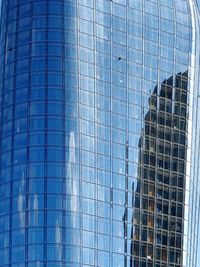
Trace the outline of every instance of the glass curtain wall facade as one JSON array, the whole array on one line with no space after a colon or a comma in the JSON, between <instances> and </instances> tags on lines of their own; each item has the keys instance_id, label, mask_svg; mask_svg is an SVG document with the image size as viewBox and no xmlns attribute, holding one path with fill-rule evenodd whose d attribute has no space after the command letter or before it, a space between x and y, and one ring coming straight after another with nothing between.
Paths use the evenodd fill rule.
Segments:
<instances>
[{"instance_id":1,"label":"glass curtain wall facade","mask_svg":"<svg viewBox=\"0 0 200 267\"><path fill-rule=\"evenodd\" d=\"M144 132L139 142L139 155L138 182L136 186L133 183L133 205L135 208L133 212L133 222L131 254L141 256L144 258L153 259L155 252L155 266L160 266L160 260L163 266L182 266L183 250L183 246L182 241L183 237L184 217L183 201L185 188L185 182L186 178L185 173L186 168L184 159L186 158L186 129L187 125L186 114L186 110L188 83L188 71L184 73L179 73L174 77L172 76L162 82L160 88L156 86L149 100L149 110L145 116L145 120ZM134 260L135 264L130 266L139 266L140 258ZM140 255L140 247L143 251ZM168 265L164 265L164 263L171 263ZM172 109L174 103L174 111Z\"/></svg>"},{"instance_id":2,"label":"glass curtain wall facade","mask_svg":"<svg viewBox=\"0 0 200 267\"><path fill-rule=\"evenodd\" d=\"M198 267L197 256L200 191L199 168L199 133L200 129L199 98L199 13L195 0L133 0L3 0L1 10L0 67L1 128L0 135L0 267L172 267Z\"/></svg>"}]
</instances>

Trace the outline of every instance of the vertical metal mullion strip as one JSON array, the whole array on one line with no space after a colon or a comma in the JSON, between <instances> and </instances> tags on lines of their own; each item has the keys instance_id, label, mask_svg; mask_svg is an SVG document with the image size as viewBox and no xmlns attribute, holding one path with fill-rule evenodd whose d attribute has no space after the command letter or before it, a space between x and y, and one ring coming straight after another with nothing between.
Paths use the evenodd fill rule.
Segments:
<instances>
[{"instance_id":1,"label":"vertical metal mullion strip","mask_svg":"<svg viewBox=\"0 0 200 267\"><path fill-rule=\"evenodd\" d=\"M124 232L125 239L124 242L125 242L124 247L124 254L125 252L124 259L124 266L127 267L128 263L128 254L127 256L128 250L128 205L128 189L129 169L129 114L128 95L128 84L129 79L128 72L128 18L129 20L128 13L128 7L126 4L126 135L125 154L125 210L124 227L125 225Z\"/></svg>"},{"instance_id":2,"label":"vertical metal mullion strip","mask_svg":"<svg viewBox=\"0 0 200 267\"><path fill-rule=\"evenodd\" d=\"M98 138L98 134L97 115L98 117L97 110L97 100L96 81L96 74L97 70L96 57L96 13L96 3L94 0L93 13L93 18L94 16L93 25L93 35L94 47L93 45L94 53L93 51L94 59L94 75L95 73L94 80L94 126L94 137L95 157L95 174L93 183L94 183L95 190L94 194L95 198L95 223L95 229L94 227L95 236L94 245L95 243L94 250L94 256L95 254L94 262L94 266L98 266L98 181L97 176L98 170L97 163L98 141L97 136Z\"/></svg>"},{"instance_id":3,"label":"vertical metal mullion strip","mask_svg":"<svg viewBox=\"0 0 200 267\"><path fill-rule=\"evenodd\" d=\"M128 142L129 141L126 141L125 152L125 202L124 219L123 217L124 223L124 266L127 267L127 259L128 243L128 239L127 241L128 235L127 237L128 233L128 180L129 176L128 169L129 151L129 147ZM126 140L127 140L127 136L126 135Z\"/></svg>"},{"instance_id":4,"label":"vertical metal mullion strip","mask_svg":"<svg viewBox=\"0 0 200 267\"><path fill-rule=\"evenodd\" d=\"M173 149L174 141L173 138L171 142L170 140L171 145L170 146L171 151L170 156L170 161L169 186L169 196L171 195L172 191L172 183L173 169L172 167L173 161L172 153ZM172 74L172 113L173 111L173 101L175 104L175 89L176 73ZM169 262L169 258L170 254L169 246L170 236L171 231L169 228L167 239L168 239L167 248L167 262ZM168 217L168 224L170 224L172 216L171 213L171 209L172 205L171 200L169 200ZM175 24L174 27L174 31L175 43L176 41L176 20L174 20L173 23ZM173 47L174 55L174 59L173 57L174 62L173 64L175 65L175 55L176 49L177 48ZM175 17L176 15L176 11L175 4L173 10ZM174 129L172 128L173 126L172 124L171 129L171 136L172 134ZM173 65L174 69L173 71L175 70L175 66L174 67ZM176 189L176 195L177 193L177 188ZM165 113L165 118L166 116L166 111ZM161 10L161 7L158 9ZM160 18L161 21L161 15L159 18ZM176 187L177 187L177 183L176 182ZM176 233L175 231L174 235ZM180 121L180 116L179 119ZM179 131L180 133L180 128ZM176 204L177 206L177 201ZM160 13L159 14L160 16ZM173 121L173 118L172 119ZM165 126L166 128L166 125ZM176 218L177 220L177 217Z\"/></svg>"},{"instance_id":5,"label":"vertical metal mullion strip","mask_svg":"<svg viewBox=\"0 0 200 267\"><path fill-rule=\"evenodd\" d=\"M133 231L134 227L133 218L134 213L133 198L133 184L132 182L131 189L131 193L130 191L131 197L131 203L128 203L129 202L128 198L129 199L128 195L129 193L129 142L129 133L130 135L129 126L129 118L130 120L129 111L129 103L130 105L129 98L129 4L127 7L127 18L126 25L127 41L126 45L127 49L126 53L126 57L127 85L126 101L127 103L127 135L126 142L127 140L126 147L126 157L127 161L126 168L126 172L125 172L127 176L126 183L128 184L126 185L127 193L127 204L131 204L132 214L131 213L131 218L128 218L128 222L130 223L131 230L129 238L131 240L130 245L130 256L129 254L130 260L130 265L126 265L131 267L134 266L134 262L133 247L134 246L133 239ZM127 227L127 238L128 236L128 232L129 232ZM129 251L128 247L127 249L127 253ZM141 115L141 121L142 119L142 113ZM129 217L129 212L128 215Z\"/></svg>"},{"instance_id":6,"label":"vertical metal mullion strip","mask_svg":"<svg viewBox=\"0 0 200 267\"><path fill-rule=\"evenodd\" d=\"M197 251L198 253L198 249L199 245L197 244L199 235L199 231L200 215L200 209L198 209L197 214L198 214L197 217L197 225L196 223L197 231L196 229L197 233L196 238ZM197 204L198 202L197 207L199 207L200 205L200 200L198 195L199 195L198 189L197 189L196 192L197 190L196 194L197 194L196 200L197 198ZM197 165L197 173L195 174L199 174L199 170L198 166L200 166L200 159L198 156ZM197 252L194 257L195 257L194 264L195 262L195 267L198 265L196 265L198 257L197 256ZM199 99L197 99L197 114L198 114L199 106ZM198 143L198 148L200 148L200 140L198 136L197 135ZM198 188L198 180L199 175L197 175L197 184L196 182L197 187ZM199 131L200 127L197 126L197 134ZM198 121L198 116L197 117L197 125L199 120ZM183 258L182 260L182 265L183 263ZM182 247L183 249L183 245L182 243ZM199 151L199 150L200 149L196 150ZM183 239L182 242L183 244ZM184 193L185 195L185 192Z\"/></svg>"},{"instance_id":7,"label":"vertical metal mullion strip","mask_svg":"<svg viewBox=\"0 0 200 267\"><path fill-rule=\"evenodd\" d=\"M193 219L193 223L195 230L196 233L197 231L197 237L198 235L199 230L199 226L198 222L197 224L194 222L199 221L199 210L196 212L195 213ZM197 175L199 163L199 156L196 161L194 163L193 175L195 180L195 184L194 182L193 184L197 185ZM197 135L198 135L198 119L196 115L196 123L195 130L196 134L195 143L197 143L198 144L194 147L198 148L197 151L199 151L199 139ZM196 258L197 254L195 250L196 237L195 237L193 233L193 241L192 243L194 247L193 252L193 264L195 267ZM194 192L195 197L195 201L193 206L196 206L197 201L198 198L197 189L195 189L195 194ZM185 209L183 209L183 219L184 219L185 211ZM197 107L198 105L198 98L197 100ZM188 83L189 81L189 76L188 78ZM184 189L184 194L185 192L185 187ZM181 253L183 251L182 249ZM184 220L183 221L184 224ZM184 205L183 206L184 208Z\"/></svg>"},{"instance_id":8,"label":"vertical metal mullion strip","mask_svg":"<svg viewBox=\"0 0 200 267\"><path fill-rule=\"evenodd\" d=\"M18 21L19 9L18 2L17 0L16 15L16 28L15 43L15 47L14 66L14 70L13 75L14 73L13 84L13 93L12 112L12 128L11 147L11 159L10 178L10 206L9 223L10 227L9 228L9 237L10 241L9 252L9 267L12 267L12 223L13 213L12 215L13 207L12 203L13 193L13 170L14 152L14 139L15 121L15 108L16 88L15 90L16 84L16 50L18 38L17 39L18 33L17 34L18 25ZM8 4L9 6L9 1Z\"/></svg>"},{"instance_id":9,"label":"vertical metal mullion strip","mask_svg":"<svg viewBox=\"0 0 200 267\"><path fill-rule=\"evenodd\" d=\"M80 82L81 79L80 74L80 67L79 48L79 25L80 21L79 16L79 4L78 0L76 2L76 18L74 18L74 19L76 23L76 34L77 32L76 39L77 43L76 44L76 48L77 56L76 54L77 66L77 72L76 74L78 78L77 93L77 107L78 127L78 137L79 143L78 147L79 151L79 158L78 156L79 164L78 170L79 190L79 202L78 200L79 206L79 214L78 212L79 220L79 227L80 245L79 244L80 249L79 253L80 259L80 266L81 266L83 258L82 255L83 255L82 250L82 244L83 246L82 237L82 219L83 215L82 210L82 177L81 172L82 166L81 139L81 128L80 123L81 125L80 112L80 87L81 89Z\"/></svg>"},{"instance_id":10,"label":"vertical metal mullion strip","mask_svg":"<svg viewBox=\"0 0 200 267\"><path fill-rule=\"evenodd\" d=\"M197 254L195 249L196 247L198 251L198 246L196 238L192 232L192 240L189 253L191 255L192 253L192 261L188 264L191 266L196 266L197 256ZM199 173L199 168L198 170L199 162L199 157L197 157L197 159L198 160L194 161L194 167L192 172L193 180L193 185L197 185L198 183L198 177L197 173ZM199 235L199 223L195 223L195 221L199 221L199 209L198 212L194 212L195 214L191 221L192 226L193 226L197 233L196 237L197 236ZM195 141L193 141L197 144L195 145L196 151L199 151L199 146L198 129L199 131L198 122L198 116L196 116L195 123ZM193 186L191 191L195 190L194 195L196 195L193 202L192 203L192 209L196 209L197 203L200 203L198 199L198 190L193 187L195 186ZM195 93L192 97L196 97L196 110L198 115L199 102L198 91L195 96ZM191 84L191 78L189 75L189 71L188 73L187 80L188 84L187 85L187 89L189 89L189 81ZM187 177L185 177L184 186L184 195L185 193L186 185L185 187ZM183 214L183 220L185 217L185 209L184 207ZM185 225L184 219L183 221L183 225ZM193 192L190 193L193 195ZM183 256L183 249L182 252L181 250ZM182 260L183 262L183 257L182 258L181 256ZM187 123L188 125L188 121L187 119ZM195 102L194 99L193 102ZM187 109L189 109L188 106ZM190 213L193 214L193 212ZM195 158L195 153L194 156ZM185 206L184 204L183 207Z\"/></svg>"},{"instance_id":11,"label":"vertical metal mullion strip","mask_svg":"<svg viewBox=\"0 0 200 267\"><path fill-rule=\"evenodd\" d=\"M138 262L140 262L141 258L140 249L142 242L142 225L143 227L142 220L143 212L142 205L143 193L144 173L144 161L142 161L142 158L144 158L145 142L145 131L142 131L141 134L140 140L141 144L139 146L139 176L140 182L139 180L140 186L139 196L140 204L140 208L139 212L140 216L139 235L139 241L138 246L139 244L139 249ZM144 38L145 28L144 24L145 10L144 1L142 1L142 48L143 55L142 58L142 65L143 69L142 72L142 76L143 78L141 82L141 86L140 90L141 100L140 104L142 108L141 120L143 123L143 118L144 120L144 130L145 128L145 106L143 85L144 85L145 70L144 59L144 51L145 47ZM134 250L134 240L133 242L133 252ZM134 257L133 260L134 262Z\"/></svg>"},{"instance_id":12,"label":"vertical metal mullion strip","mask_svg":"<svg viewBox=\"0 0 200 267\"><path fill-rule=\"evenodd\" d=\"M110 11L110 17L111 23L110 27L111 27L110 47L110 107L111 105L110 114L110 153L111 157L110 168L110 234L110 267L113 266L113 136L112 117L113 103L112 99L113 95L112 76L112 58L113 54L112 54L113 36L112 38L113 30L113 8L112 1L110 1L110 6L111 4Z\"/></svg>"},{"instance_id":13,"label":"vertical metal mullion strip","mask_svg":"<svg viewBox=\"0 0 200 267\"><path fill-rule=\"evenodd\" d=\"M2 49L4 52L3 62L4 62L2 66L4 66L2 74L2 78L1 99L1 120L0 141L0 151L1 153L0 158L2 162L2 138L3 134L2 133L3 127L3 123L4 107L3 109L4 103L4 99L5 75L6 57L7 50L6 52L7 44L7 40L8 26L6 26L6 30L4 35L2 38L3 41L4 39L4 46L3 44L4 50ZM8 12L9 0L8 0L6 6L6 1L4 1L4 5L2 2L1 11L1 30L3 33L3 26L8 25L7 20L8 22ZM10 223L9 225L9 267L10 265L11 259L10 255L11 245L11 236ZM1 164L0 167L0 176L1 178L2 169ZM3 24L3 14L5 19L6 16L6 18ZM10 203L11 201L11 194L10 196ZM1 185L1 180L0 182L0 187ZM4 10L4 14L3 12Z\"/></svg>"},{"instance_id":14,"label":"vertical metal mullion strip","mask_svg":"<svg viewBox=\"0 0 200 267\"><path fill-rule=\"evenodd\" d=\"M63 155L62 174L63 175L62 182L62 266L65 267L65 263L64 262L66 258L65 252L66 236L66 216L65 203L66 193L65 195L66 189L65 191L66 185L65 165L66 161L66 147L65 138L66 140L65 123L66 120L65 115L65 16L64 12L65 8L64 0L63 0L62 5L62 53L62 137Z\"/></svg>"},{"instance_id":15,"label":"vertical metal mullion strip","mask_svg":"<svg viewBox=\"0 0 200 267\"><path fill-rule=\"evenodd\" d=\"M44 137L45 141L44 154L44 242L43 246L44 260L44 267L47 267L47 151L48 147L47 140L48 120L48 1L46 1L46 12L45 16L46 18L45 37L45 116L44 121L45 119L44 126Z\"/></svg>"},{"instance_id":16,"label":"vertical metal mullion strip","mask_svg":"<svg viewBox=\"0 0 200 267\"><path fill-rule=\"evenodd\" d=\"M156 164L157 164L155 172L155 178L154 182L155 186L154 205L153 224L154 222L153 243L153 263L155 266L156 262L156 254L157 250L156 245L156 231L157 213L157 194L158 186L156 182L158 174L158 143L157 141L156 144ZM161 22L160 23L161 17L160 12L161 6L159 2L158 4L158 33L159 31L158 38L158 49L159 53L161 52L160 41L161 37L160 36L161 32L160 28ZM158 105L159 104L157 101L156 113L157 120L156 125L156 138L158 142L159 139L159 126L158 115L160 111L159 112ZM158 72L157 78L158 76L157 85L157 93L156 91L157 100L158 101L158 92L160 85L159 87L160 80L159 82L160 77L160 73L159 64L158 65L157 74ZM158 54L159 59L160 61L160 54ZM149 142L151 142L151 140L149 137ZM162 171L164 175L164 171L162 169ZM163 221L163 217L162 215L162 219ZM148 185L149 187L149 182ZM150 108L151 110L151 107ZM149 233L149 230L148 231Z\"/></svg>"},{"instance_id":17,"label":"vertical metal mullion strip","mask_svg":"<svg viewBox=\"0 0 200 267\"><path fill-rule=\"evenodd\" d=\"M28 81L28 85L27 104L27 146L26 151L27 155L26 162L26 205L25 224L25 267L28 267L28 237L29 221L29 217L28 219L29 213L29 166L30 168L29 163L30 143L30 115L29 117L30 111L30 100L31 80L31 68L32 56L31 58L32 52L32 42L30 42L29 47L29 66ZM33 14L33 2L30 2L31 7L30 10L30 17L31 23L30 27L31 41L32 39L32 34Z\"/></svg>"},{"instance_id":18,"label":"vertical metal mullion strip","mask_svg":"<svg viewBox=\"0 0 200 267\"><path fill-rule=\"evenodd\" d=\"M0 125L1 123L0 134L0 150L2 153L2 137L3 121L2 123L3 113L4 96L4 92L5 76L5 70L6 54L5 56L7 44L6 40L7 30L7 26L6 29L4 37L2 37L2 40L4 40L4 45L1 45L5 48L1 50L5 51L4 52L3 62L5 62L1 65L4 66L2 73L1 79L2 79L1 95L1 107L0 105L1 113L1 120ZM1 12L0 29L2 33L3 31L2 29L5 24L9 24L4 22L2 22L3 20L2 18L4 14L3 15L3 7L6 9L4 6L1 6ZM7 15L6 16L6 20L8 16L8 9L7 12L4 11ZM1 176L1 166L0 164L0 178ZM2 158L2 154L1 153L0 158ZM1 180L0 183L1 185Z\"/></svg>"}]
</instances>

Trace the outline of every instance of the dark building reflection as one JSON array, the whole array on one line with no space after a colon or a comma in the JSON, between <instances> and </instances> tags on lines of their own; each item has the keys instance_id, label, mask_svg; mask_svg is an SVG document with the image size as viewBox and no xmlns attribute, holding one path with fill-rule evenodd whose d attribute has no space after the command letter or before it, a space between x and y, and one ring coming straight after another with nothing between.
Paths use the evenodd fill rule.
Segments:
<instances>
[{"instance_id":1,"label":"dark building reflection","mask_svg":"<svg viewBox=\"0 0 200 267\"><path fill-rule=\"evenodd\" d=\"M153 267L182 266L183 234L184 204L185 172L186 164L186 147L187 107L187 99L188 71L170 77L163 81L160 87L156 86L149 100L149 110L145 116L143 132L139 142L139 156L138 179L137 186L133 185L133 214L132 221L130 253L131 254L130 267Z\"/></svg>"}]
</instances>

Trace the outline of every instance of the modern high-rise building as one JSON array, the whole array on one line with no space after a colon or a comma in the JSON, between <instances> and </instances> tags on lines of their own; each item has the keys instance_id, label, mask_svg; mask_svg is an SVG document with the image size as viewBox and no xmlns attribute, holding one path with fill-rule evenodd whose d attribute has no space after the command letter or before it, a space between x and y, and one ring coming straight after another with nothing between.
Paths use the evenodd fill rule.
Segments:
<instances>
[{"instance_id":1,"label":"modern high-rise building","mask_svg":"<svg viewBox=\"0 0 200 267\"><path fill-rule=\"evenodd\" d=\"M198 1L194 0L2 0L0 38L0 267L199 267L198 254L200 206L200 87L199 81L200 35Z\"/></svg>"}]
</instances>

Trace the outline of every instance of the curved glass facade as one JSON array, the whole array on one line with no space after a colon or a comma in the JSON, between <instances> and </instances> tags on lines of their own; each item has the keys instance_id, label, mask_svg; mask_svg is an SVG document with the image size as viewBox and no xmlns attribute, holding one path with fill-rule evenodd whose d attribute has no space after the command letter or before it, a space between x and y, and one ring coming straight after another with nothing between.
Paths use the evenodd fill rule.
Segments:
<instances>
[{"instance_id":1,"label":"curved glass facade","mask_svg":"<svg viewBox=\"0 0 200 267\"><path fill-rule=\"evenodd\" d=\"M1 124L0 122L0 267L187 267L197 267L197 249L200 195L199 162L199 133L200 129L199 98L199 13L194 0L111 0L3 0L1 9L0 70Z\"/></svg>"}]
</instances>

